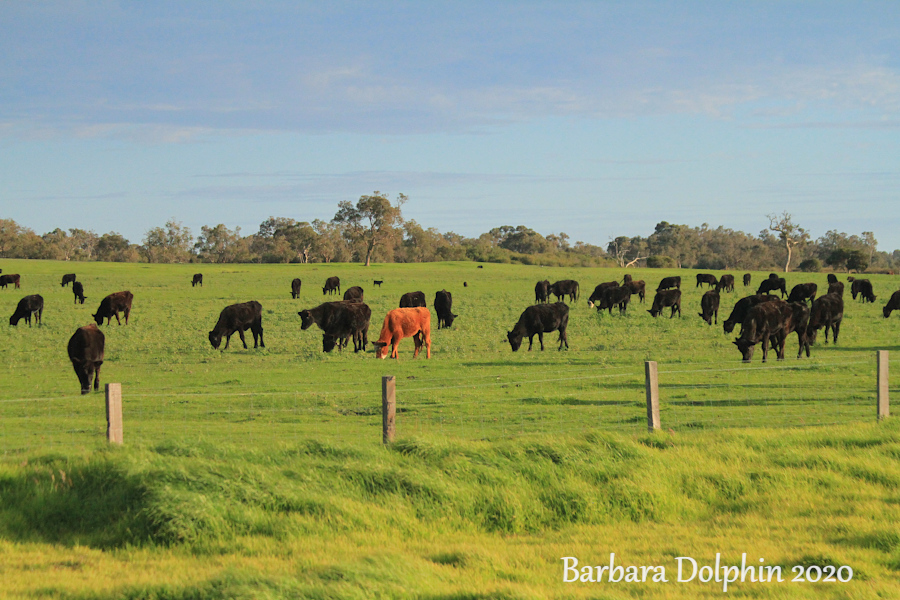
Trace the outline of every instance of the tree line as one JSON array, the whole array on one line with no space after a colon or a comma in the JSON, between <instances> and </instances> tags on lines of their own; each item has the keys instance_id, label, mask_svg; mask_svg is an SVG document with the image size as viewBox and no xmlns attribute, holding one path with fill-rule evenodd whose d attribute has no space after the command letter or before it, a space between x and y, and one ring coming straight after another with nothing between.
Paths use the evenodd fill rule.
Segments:
<instances>
[{"instance_id":1,"label":"tree line","mask_svg":"<svg viewBox=\"0 0 900 600\"><path fill-rule=\"evenodd\" d=\"M878 250L874 233L849 234L832 230L815 240L786 213L766 216L770 224L756 235L703 223L699 228L660 221L648 236L619 236L611 239L605 248L578 241L572 243L564 232L543 235L523 225L496 227L474 238L426 227L402 216L402 208L409 198L400 193L392 203L388 195L377 191L354 202L341 201L332 220L297 221L293 218L269 216L252 235L242 235L240 226L230 230L226 225L202 226L198 236L174 218L147 231L139 245L114 232L100 234L84 229L56 229L42 236L10 219L0 219L0 257L84 261L170 263L302 263L355 262L366 263L462 261L513 263L553 266L599 266L755 270L789 270L818 271L822 269L864 271L869 268L890 271L900 270L900 249L889 253Z\"/></svg>"}]
</instances>

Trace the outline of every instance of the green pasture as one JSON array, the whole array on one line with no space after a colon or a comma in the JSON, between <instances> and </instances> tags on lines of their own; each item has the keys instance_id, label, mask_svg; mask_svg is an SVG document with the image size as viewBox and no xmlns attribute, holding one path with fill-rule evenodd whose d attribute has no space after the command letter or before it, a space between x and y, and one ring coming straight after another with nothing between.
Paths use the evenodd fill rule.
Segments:
<instances>
[{"instance_id":1,"label":"green pasture","mask_svg":"<svg viewBox=\"0 0 900 600\"><path fill-rule=\"evenodd\" d=\"M0 327L0 598L678 598L722 596L721 584L563 583L561 556L607 565L611 551L627 565L670 565L678 555L739 563L742 552L773 565L849 565L857 574L851 583L736 584L728 593L751 598L890 598L899 596L900 434L894 422L875 422L875 350L900 350L900 315L884 320L880 309L900 283L891 275L870 275L879 301L864 305L845 296L845 314L838 345L818 341L809 358L796 359L797 338L789 340L786 360L745 364L721 325L737 299L752 292L767 273L754 272L752 285L723 295L718 324L710 327L697 316L703 289L695 288L694 271L632 270L648 286L646 303L633 300L625 317L586 307L594 285L622 277L624 270L453 263L402 265L154 265L2 260L3 273L21 273L23 287L0 289L0 311L7 319L22 296L38 293L46 299L42 326ZM301 331L298 311L331 299L320 291L327 276L339 275L343 289L359 284L373 313L368 339L376 340L384 317L404 292L422 290L430 307L437 290L450 290L458 318L450 330L432 330L433 356L413 358L412 340L401 343L399 360L376 360L372 351L322 353L320 330ZM107 350L100 383L122 383L125 447L107 448L103 392L82 396L64 348L76 328L90 322L103 295L127 289L135 295L129 325L103 325ZM534 299L534 283L539 280L578 279L582 297L570 306L569 351L558 352L555 332L544 337L545 350L511 352L505 334ZM224 306L251 299L262 303L265 348L243 348L235 335L228 350L213 351L206 337ZM673 273L682 275L683 316L653 318L647 312L658 280ZM644 361L658 361L663 432L647 434L644 392ZM397 443L388 449L381 445L381 378L397 377ZM59 280L75 271L89 299L80 306ZM811 280L826 288L825 274L789 273L788 287ZM301 299L290 299L290 280L302 279ZM204 287L189 284L196 271L204 274Z\"/></svg>"}]
</instances>

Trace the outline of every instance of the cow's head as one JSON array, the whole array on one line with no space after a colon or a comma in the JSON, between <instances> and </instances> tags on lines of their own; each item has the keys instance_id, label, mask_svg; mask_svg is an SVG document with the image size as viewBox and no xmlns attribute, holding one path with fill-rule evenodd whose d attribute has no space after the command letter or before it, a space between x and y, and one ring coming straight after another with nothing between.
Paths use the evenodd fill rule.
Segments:
<instances>
[{"instance_id":1,"label":"cow's head","mask_svg":"<svg viewBox=\"0 0 900 600\"><path fill-rule=\"evenodd\" d=\"M306 330L314 324L314 319L312 315L309 310L304 310L297 313L301 318L301 329Z\"/></svg>"},{"instance_id":2,"label":"cow's head","mask_svg":"<svg viewBox=\"0 0 900 600\"><path fill-rule=\"evenodd\" d=\"M375 347L375 354L376 358L385 359L388 353L388 348L387 350L388 343L376 341L372 343Z\"/></svg>"},{"instance_id":3,"label":"cow's head","mask_svg":"<svg viewBox=\"0 0 900 600\"><path fill-rule=\"evenodd\" d=\"M594 306L594 304L593 300L588 300L588 306L589 308L593 308Z\"/></svg>"},{"instance_id":4,"label":"cow's head","mask_svg":"<svg viewBox=\"0 0 900 600\"><path fill-rule=\"evenodd\" d=\"M887 304L883 309L883 314L885 318L889 318L892 311L892 310Z\"/></svg>"},{"instance_id":5,"label":"cow's head","mask_svg":"<svg viewBox=\"0 0 900 600\"><path fill-rule=\"evenodd\" d=\"M712 324L713 316L711 312L709 315L705 315L705 314L701 312L702 313L698 313L704 321L711 325Z\"/></svg>"},{"instance_id":6,"label":"cow's head","mask_svg":"<svg viewBox=\"0 0 900 600\"><path fill-rule=\"evenodd\" d=\"M651 314L653 317L657 317L659 315L660 311L660 309L649 309L647 312Z\"/></svg>"},{"instance_id":7,"label":"cow's head","mask_svg":"<svg viewBox=\"0 0 900 600\"><path fill-rule=\"evenodd\" d=\"M459 316L455 314L450 313L446 318L445 321L445 326L447 327L451 327L453 323L453 321Z\"/></svg>"},{"instance_id":8,"label":"cow's head","mask_svg":"<svg viewBox=\"0 0 900 600\"><path fill-rule=\"evenodd\" d=\"M99 316L99 312L98 314L93 314L92 316L94 319L97 325L102 325L103 323L103 317Z\"/></svg>"},{"instance_id":9,"label":"cow's head","mask_svg":"<svg viewBox=\"0 0 900 600\"><path fill-rule=\"evenodd\" d=\"M326 334L323 334L323 352L331 352L336 345L337 338L334 336Z\"/></svg>"},{"instance_id":10,"label":"cow's head","mask_svg":"<svg viewBox=\"0 0 900 600\"><path fill-rule=\"evenodd\" d=\"M744 339L738 338L733 342L738 348L742 354L742 358L744 362L750 362L755 348L755 343L752 343Z\"/></svg>"},{"instance_id":11,"label":"cow's head","mask_svg":"<svg viewBox=\"0 0 900 600\"><path fill-rule=\"evenodd\" d=\"M727 320L723 322L723 327L724 333L728 334L732 332L734 329L736 322L733 322Z\"/></svg>"},{"instance_id":12,"label":"cow's head","mask_svg":"<svg viewBox=\"0 0 900 600\"><path fill-rule=\"evenodd\" d=\"M211 344L214 349L218 349L220 345L222 336L214 330L209 332L208 337Z\"/></svg>"},{"instance_id":13,"label":"cow's head","mask_svg":"<svg viewBox=\"0 0 900 600\"><path fill-rule=\"evenodd\" d=\"M508 340L511 346L512 351L517 351L521 346L524 337L520 334L512 331L508 331L507 336Z\"/></svg>"}]
</instances>

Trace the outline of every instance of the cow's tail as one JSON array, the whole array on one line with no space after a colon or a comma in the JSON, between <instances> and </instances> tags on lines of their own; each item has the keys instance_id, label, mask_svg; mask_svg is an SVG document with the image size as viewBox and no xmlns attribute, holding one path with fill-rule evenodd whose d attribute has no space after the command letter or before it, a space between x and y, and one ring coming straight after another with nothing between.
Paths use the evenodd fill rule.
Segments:
<instances>
[{"instance_id":1,"label":"cow's tail","mask_svg":"<svg viewBox=\"0 0 900 600\"><path fill-rule=\"evenodd\" d=\"M577 282L576 284L576 296L575 300L577 301L579 299L580 293L580 286Z\"/></svg>"}]
</instances>

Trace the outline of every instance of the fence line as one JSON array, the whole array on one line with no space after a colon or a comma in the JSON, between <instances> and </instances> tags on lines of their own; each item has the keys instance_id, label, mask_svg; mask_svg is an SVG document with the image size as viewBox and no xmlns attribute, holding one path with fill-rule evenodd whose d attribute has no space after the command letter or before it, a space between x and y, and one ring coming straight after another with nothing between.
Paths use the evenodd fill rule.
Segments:
<instances>
[{"instance_id":1,"label":"fence line","mask_svg":"<svg viewBox=\"0 0 900 600\"><path fill-rule=\"evenodd\" d=\"M400 382L395 388L395 435L433 434L467 438L489 439L527 434L558 434L605 429L639 434L655 422L662 429L741 426L807 426L870 420L874 411L881 419L890 413L887 404L889 385L886 368L891 362L886 354L878 353L878 372L857 369L872 362L815 363L697 369L697 363L682 363L683 368L657 369L657 418L648 403L647 374L636 369L613 373L598 364L595 375L585 376L586 369L572 370L580 376L483 381L487 378L509 377L509 373L476 375L470 385L421 386L421 379ZM129 442L194 441L204 438L266 444L276 440L306 439L310 436L375 439L385 397L374 380L337 392L312 387L289 391L152 393L144 389L125 388L123 413ZM0 400L0 448L4 453L24 448L97 442L106 437L94 403L84 401L84 397L54 397ZM850 376L857 378L852 387L840 386ZM810 373L818 370L814 385L809 385ZM451 377L442 381L459 382L463 377ZM778 374L763 378L762 373Z\"/></svg>"}]
</instances>

